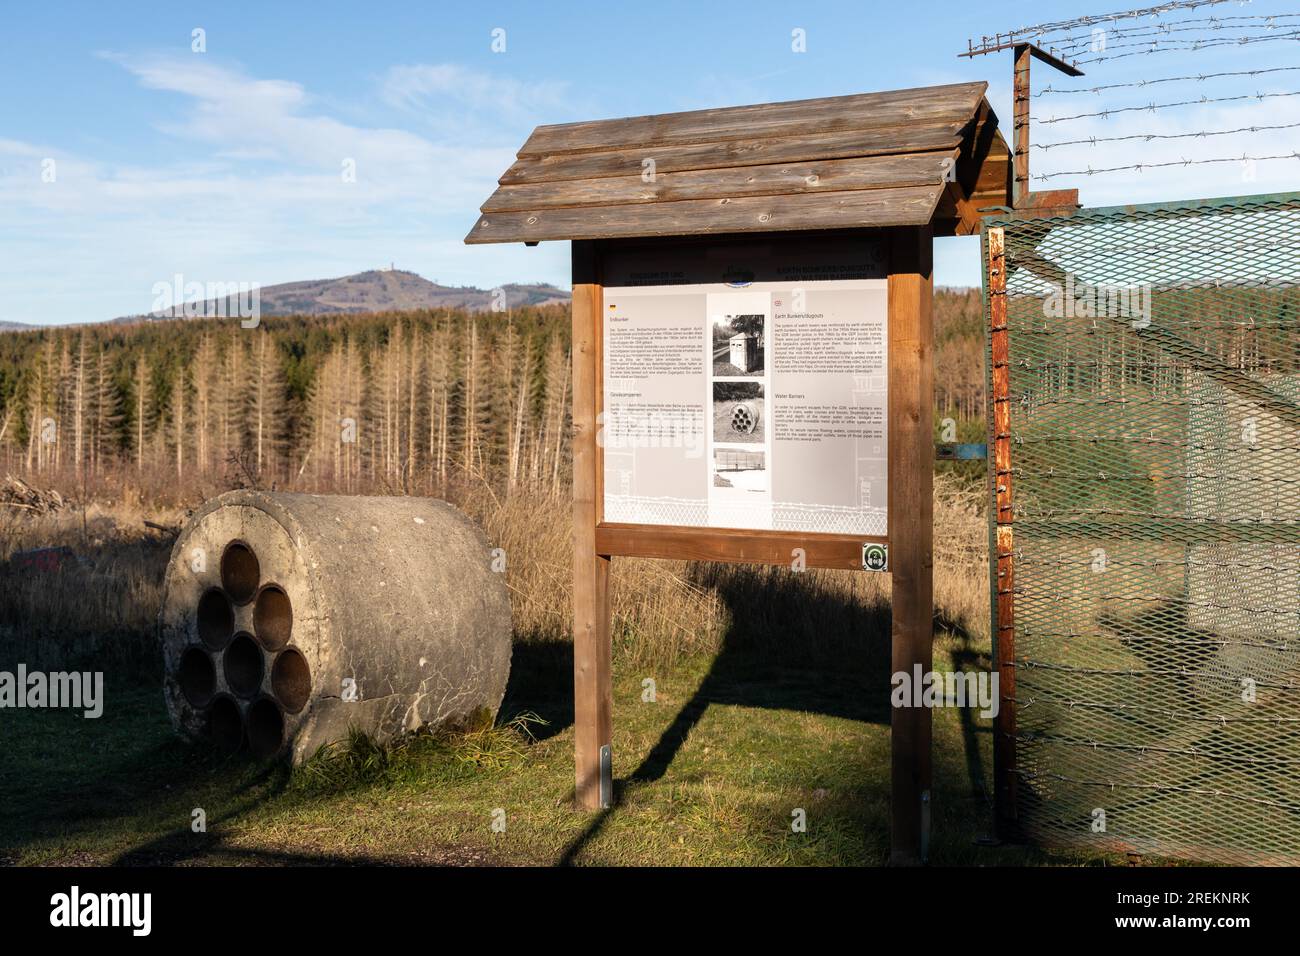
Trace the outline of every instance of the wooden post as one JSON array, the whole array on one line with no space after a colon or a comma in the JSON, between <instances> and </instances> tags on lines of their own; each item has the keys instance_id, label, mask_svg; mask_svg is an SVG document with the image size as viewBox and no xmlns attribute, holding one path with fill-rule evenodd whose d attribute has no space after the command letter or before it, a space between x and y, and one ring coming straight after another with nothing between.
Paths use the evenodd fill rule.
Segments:
<instances>
[{"instance_id":1,"label":"wooden post","mask_svg":"<svg viewBox=\"0 0 1300 956\"><path fill-rule=\"evenodd\" d=\"M890 563L892 575L892 672L913 675L918 664L923 675L931 670L933 625L933 404L932 229L928 226L895 230L893 235L890 273L888 282L889 386L888 476ZM891 863L910 865L924 862L927 851L931 781L931 712L925 707L894 707L891 722Z\"/></svg>"},{"instance_id":2,"label":"wooden post","mask_svg":"<svg viewBox=\"0 0 1300 956\"><path fill-rule=\"evenodd\" d=\"M1027 204L1030 190L1029 171L1030 127L1030 76L1032 49L1029 44L1017 44L1014 49L1013 100L1013 163L1012 204L1015 209Z\"/></svg>"},{"instance_id":3,"label":"wooden post","mask_svg":"<svg viewBox=\"0 0 1300 956\"><path fill-rule=\"evenodd\" d=\"M581 809L601 808L601 748L612 743L611 612L608 585L611 558L596 552L596 528L599 518L602 478L599 472L598 419L601 401L599 376L603 298L594 243L573 242L572 344L573 382L572 436L574 524L574 577L573 604L575 764L575 802Z\"/></svg>"},{"instance_id":4,"label":"wooden post","mask_svg":"<svg viewBox=\"0 0 1300 956\"><path fill-rule=\"evenodd\" d=\"M992 428L990 437L995 499L995 559L994 570L995 608L994 661L998 676L998 709L994 730L995 823L998 838L1008 842L1017 838L1016 714L1014 701L1016 685L1014 611L1014 521L1012 486L1010 369L1006 290L1005 235L1002 227L988 229L987 244L990 315Z\"/></svg>"}]
</instances>

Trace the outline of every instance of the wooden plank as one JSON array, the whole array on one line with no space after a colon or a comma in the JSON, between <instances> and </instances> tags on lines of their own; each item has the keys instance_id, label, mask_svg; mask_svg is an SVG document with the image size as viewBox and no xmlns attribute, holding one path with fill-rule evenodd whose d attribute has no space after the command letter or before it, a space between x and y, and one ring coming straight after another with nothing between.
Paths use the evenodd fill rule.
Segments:
<instances>
[{"instance_id":1,"label":"wooden plank","mask_svg":"<svg viewBox=\"0 0 1300 956\"><path fill-rule=\"evenodd\" d=\"M933 626L933 283L931 230L927 227L895 230L888 287L889 332L888 482L890 555L892 578L892 672L912 675L918 665L924 675L931 670ZM891 861L898 864L915 864L925 861L931 788L931 713L928 707L893 707L891 723Z\"/></svg>"},{"instance_id":2,"label":"wooden plank","mask_svg":"<svg viewBox=\"0 0 1300 956\"><path fill-rule=\"evenodd\" d=\"M1021 207L1029 190L1030 110L1031 91L1030 86L1030 69L1032 48L1028 43L1015 46L1013 85L1013 155L1012 206Z\"/></svg>"},{"instance_id":3,"label":"wooden plank","mask_svg":"<svg viewBox=\"0 0 1300 956\"><path fill-rule=\"evenodd\" d=\"M1079 209L1080 203L1077 189L1056 189L1058 190L1029 191L1026 196L1024 206L1026 210L1043 211L1049 211L1061 213Z\"/></svg>"},{"instance_id":4,"label":"wooden plank","mask_svg":"<svg viewBox=\"0 0 1300 956\"><path fill-rule=\"evenodd\" d=\"M1011 407L1009 339L1007 320L1005 234L1001 227L989 228L986 241L990 319L991 425L989 437L995 502L996 552L991 570L995 601L993 653L999 680L999 706L994 728L995 827L999 838L1009 841L1017 839L1016 713L1015 708L1014 551L1010 411Z\"/></svg>"},{"instance_id":5,"label":"wooden plank","mask_svg":"<svg viewBox=\"0 0 1300 956\"><path fill-rule=\"evenodd\" d=\"M605 245L601 243L580 241L572 245L582 249L588 275L599 282L602 292L602 298L597 308L592 310L591 340L595 355L595 395L594 404L597 424L604 422L604 306L603 302ZM595 515L597 528L604 521L605 477L604 446L598 428L595 470ZM610 558L610 553L597 548L597 554Z\"/></svg>"},{"instance_id":6,"label":"wooden plank","mask_svg":"<svg viewBox=\"0 0 1300 956\"><path fill-rule=\"evenodd\" d=\"M1010 206L1012 201L1010 152L999 130L997 116L990 108L981 107L981 122L973 133L963 144L963 158L959 163L959 179L963 192L968 200L979 198L976 207L991 205Z\"/></svg>"},{"instance_id":7,"label":"wooden plank","mask_svg":"<svg viewBox=\"0 0 1300 956\"><path fill-rule=\"evenodd\" d=\"M985 82L977 82L854 95L541 126L535 129L519 152L519 156L539 156L597 150L711 142L767 136L772 137L906 124L915 122L970 119L988 87Z\"/></svg>"},{"instance_id":8,"label":"wooden plank","mask_svg":"<svg viewBox=\"0 0 1300 956\"><path fill-rule=\"evenodd\" d=\"M949 182L935 212L934 231L936 235L966 236L978 232L982 218L972 202L962 194L960 186L954 182Z\"/></svg>"},{"instance_id":9,"label":"wooden plank","mask_svg":"<svg viewBox=\"0 0 1300 956\"><path fill-rule=\"evenodd\" d=\"M1012 189L1012 158L1011 153L1000 132L995 135L988 154L983 160L978 177L969 197L978 209L993 207L1010 208L1013 202Z\"/></svg>"},{"instance_id":10,"label":"wooden plank","mask_svg":"<svg viewBox=\"0 0 1300 956\"><path fill-rule=\"evenodd\" d=\"M549 157L521 157L499 178L500 185L594 179L609 176L641 175L651 160L657 174L695 170L872 156L954 148L962 142L963 120L815 134L796 137L764 138L748 137L732 141L635 149L613 149Z\"/></svg>"},{"instance_id":11,"label":"wooden plank","mask_svg":"<svg viewBox=\"0 0 1300 956\"><path fill-rule=\"evenodd\" d=\"M651 177L637 175L545 183L501 186L481 207L484 213L558 208L771 195L806 194L943 183L945 173L955 166L958 149L945 150L851 159L747 166L701 171L657 172Z\"/></svg>"},{"instance_id":12,"label":"wooden plank","mask_svg":"<svg viewBox=\"0 0 1300 956\"><path fill-rule=\"evenodd\" d=\"M578 280L593 278L592 245L576 242L573 251L572 343L573 385L572 434L574 526L574 585L573 598L575 769L575 801L580 808L600 808L600 749L612 741L611 611L609 589L609 558L598 553L595 542L599 459L597 439L598 373L599 326L603 292L599 283Z\"/></svg>"},{"instance_id":13,"label":"wooden plank","mask_svg":"<svg viewBox=\"0 0 1300 956\"><path fill-rule=\"evenodd\" d=\"M470 243L608 238L736 232L762 232L832 228L853 228L928 224L942 191L942 185L915 187L897 187L795 196L767 196L714 200L701 200L484 214L464 241Z\"/></svg>"},{"instance_id":14,"label":"wooden plank","mask_svg":"<svg viewBox=\"0 0 1300 956\"><path fill-rule=\"evenodd\" d=\"M1011 202L1009 153L997 127L997 117L984 101L974 124L973 132L965 137L959 152L956 181L947 183L947 190L938 207L933 224L935 235L971 235L978 231L984 214L981 210L990 206L1008 207Z\"/></svg>"},{"instance_id":15,"label":"wooden plank","mask_svg":"<svg viewBox=\"0 0 1300 956\"><path fill-rule=\"evenodd\" d=\"M791 566L795 558L795 548L803 548L806 567L862 570L862 546L866 543L887 543L888 537L864 535L859 536L752 530L699 528L613 523L604 523L596 528L596 549L599 553L620 556Z\"/></svg>"}]
</instances>

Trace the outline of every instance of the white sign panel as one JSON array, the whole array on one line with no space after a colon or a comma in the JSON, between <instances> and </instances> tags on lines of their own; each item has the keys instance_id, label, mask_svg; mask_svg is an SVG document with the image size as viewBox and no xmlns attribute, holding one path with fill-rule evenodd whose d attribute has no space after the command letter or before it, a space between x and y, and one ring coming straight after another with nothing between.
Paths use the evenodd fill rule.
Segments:
<instances>
[{"instance_id":1,"label":"white sign panel","mask_svg":"<svg viewBox=\"0 0 1300 956\"><path fill-rule=\"evenodd\" d=\"M887 531L887 281L883 278L811 279L615 286L605 288L601 440L604 451L604 521L609 522L879 536Z\"/></svg>"}]
</instances>

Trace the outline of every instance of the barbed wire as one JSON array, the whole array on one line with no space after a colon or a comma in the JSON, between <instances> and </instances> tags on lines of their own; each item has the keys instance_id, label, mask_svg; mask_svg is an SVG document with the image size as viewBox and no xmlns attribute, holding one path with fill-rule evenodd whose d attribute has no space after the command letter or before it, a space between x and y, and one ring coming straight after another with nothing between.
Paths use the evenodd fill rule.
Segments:
<instances>
[{"instance_id":1,"label":"barbed wire","mask_svg":"<svg viewBox=\"0 0 1300 956\"><path fill-rule=\"evenodd\" d=\"M1283 801L1251 796L1237 792L1218 788L1141 783L1113 780L1100 780L1072 777L1057 773L1016 768L1013 772L1031 782L1040 778L1052 779L1062 782L1109 789L1112 793L1116 788L1163 792L1175 792L1202 796L1227 797L1258 805L1276 807L1288 810L1300 810L1300 805L1292 804ZM1071 822L1062 817L1058 822L1065 823Z\"/></svg>"},{"instance_id":2,"label":"barbed wire","mask_svg":"<svg viewBox=\"0 0 1300 956\"><path fill-rule=\"evenodd\" d=\"M1159 16L1165 13L1181 10L1192 10L1200 7L1222 5L1230 0L1170 0L1168 2L1147 8L1102 14L1088 15L1066 20L1043 23L1011 31L1004 35L1010 37L1028 36L1032 35L1041 37L1056 33L1064 32L1077 27L1094 25L1098 23L1123 19L1133 19L1146 16ZM986 43L991 37L982 37Z\"/></svg>"},{"instance_id":3,"label":"barbed wire","mask_svg":"<svg viewBox=\"0 0 1300 956\"><path fill-rule=\"evenodd\" d=\"M1031 148L1046 150L1063 146L1078 145L1085 145L1095 146L1102 143L1140 140L1148 142L1154 140L1168 140L1192 138L1203 138L1244 133L1253 133L1300 128L1300 122L1284 124L1245 127L1229 130L1202 131L1174 134L1137 134L1103 137L1093 137L1049 143L1032 143Z\"/></svg>"},{"instance_id":4,"label":"barbed wire","mask_svg":"<svg viewBox=\"0 0 1300 956\"><path fill-rule=\"evenodd\" d=\"M1151 103L1139 106L1120 107L1094 112L1047 118L1031 117L1031 120L1044 125L1089 118L1108 118L1113 115L1131 112L1154 112L1163 109L1247 100L1263 100L1271 98L1282 98L1300 95L1300 91L1292 91L1276 93L1257 93L1251 94L1242 94L1226 97L1202 97L1198 99L1163 103Z\"/></svg>"},{"instance_id":5,"label":"barbed wire","mask_svg":"<svg viewBox=\"0 0 1300 956\"><path fill-rule=\"evenodd\" d=\"M1191 677L1196 675L1183 666L1164 667L1114 668L1087 667L1053 662L1026 659L1007 662L1011 667L1028 672L1036 670L1095 676L1134 677L1159 676L1164 677ZM1255 684L1257 688L1274 690L1289 691L1300 690L1300 686L1290 679L1286 684L1265 680L1257 680Z\"/></svg>"},{"instance_id":6,"label":"barbed wire","mask_svg":"<svg viewBox=\"0 0 1300 956\"><path fill-rule=\"evenodd\" d=\"M1240 47L1275 41L1300 42L1300 12L1187 16L1164 20L1159 18L1222 5L1226 0L1172 0L1146 8L1088 15L1037 24L983 38L983 50L968 44L968 55L1003 49L1018 42L1032 42L1079 66L1163 53L1189 54L1221 47ZM1242 123L1232 128L1206 129L1165 133L1143 132L1082 136L1046 143L1030 142L1041 153L1067 146L1206 139L1300 130L1300 122ZM1182 158L1160 162L1139 162L1033 174L1029 179L1041 182L1061 178L1236 163L1244 165L1300 159L1300 151L1252 150L1247 146L1240 155ZM1145 113L1218 104L1254 102L1261 105L1270 99L1300 97L1300 91L1258 92L1220 96L1208 96L1103 109L1062 116L1030 116L1040 126L1072 121L1107 120L1126 114ZM1030 94L1034 97L1143 88L1162 84L1205 83L1211 80L1261 76L1300 71L1300 65L1241 70L1210 71L1099 85L1071 90L1048 87ZM1075 60L1075 56L1090 47L1095 55ZM1105 42L1097 43L1098 25L1105 29ZM1135 22L1154 17L1155 23Z\"/></svg>"},{"instance_id":7,"label":"barbed wire","mask_svg":"<svg viewBox=\"0 0 1300 956\"><path fill-rule=\"evenodd\" d=\"M1202 82L1213 79L1248 76L1253 77L1266 74L1300 71L1300 66L1293 66L1241 71L1233 71L1193 74L1095 86L1090 88L1068 89L1057 89L1049 85L1032 94L1031 99L1047 95L1084 94L1099 94L1103 91L1136 88L1168 83L1193 81Z\"/></svg>"},{"instance_id":8,"label":"barbed wire","mask_svg":"<svg viewBox=\"0 0 1300 956\"><path fill-rule=\"evenodd\" d=\"M1127 43L1104 43L1099 48L1090 50L1101 55L1091 60L1082 60L1078 62L1095 62L1102 59L1120 58L1118 54L1114 55L1110 51L1143 48L1140 52L1150 52L1157 48L1173 51L1181 50L1191 52L1213 45L1246 44L1295 37L1298 31L1292 29L1290 33L1281 33L1271 32L1266 34L1238 36L1230 39L1206 37L1196 38L1141 39ZM1052 49L1062 58L1073 60L1091 44L1079 44L1076 52L1053 45ZM1288 28L1296 28L1299 24L1287 24Z\"/></svg>"},{"instance_id":9,"label":"barbed wire","mask_svg":"<svg viewBox=\"0 0 1300 956\"><path fill-rule=\"evenodd\" d=\"M1181 712L1160 706L1152 706L1130 701L1119 704L1108 701L1092 701L1064 698L1049 698L1043 703L1057 703L1072 708L1099 709L1112 710L1119 714L1126 714L1130 712L1152 713L1167 717L1171 721L1207 722L1221 725L1234 724L1273 724L1278 725L1300 723L1300 717L1266 716L1232 716L1208 714L1204 716L1187 712ZM1004 696L1003 700L1014 703L1022 713L1039 701L1036 697L1024 698Z\"/></svg>"},{"instance_id":10,"label":"barbed wire","mask_svg":"<svg viewBox=\"0 0 1300 956\"><path fill-rule=\"evenodd\" d=\"M1167 41L1171 43L1189 43L1194 44L1189 46L1171 46L1167 44L1163 46L1154 41L1149 49L1115 54L1103 54L1092 58L1073 61L1077 64L1086 64L1117 60L1136 56L1175 52L1192 52L1224 46L1241 46L1256 43L1280 40L1300 40L1300 30L1284 34L1256 37L1242 37L1217 41Z\"/></svg>"},{"instance_id":11,"label":"barbed wire","mask_svg":"<svg viewBox=\"0 0 1300 956\"><path fill-rule=\"evenodd\" d=\"M1103 31L1107 37L1113 36L1122 39L1166 36L1173 33L1202 32L1215 32L1225 29L1258 30L1275 30L1279 19L1300 19L1300 14L1279 14L1252 18L1265 20L1265 23L1238 23L1229 21L1251 18L1208 18L1180 20L1165 24L1158 24L1153 27L1146 25L1131 27L1112 27ZM1052 40L1053 48L1063 52L1090 46L1096 39L1096 27L1093 32ZM1207 26L1187 26L1195 23L1207 23ZM1284 23L1284 27L1294 26L1292 23Z\"/></svg>"},{"instance_id":12,"label":"barbed wire","mask_svg":"<svg viewBox=\"0 0 1300 956\"><path fill-rule=\"evenodd\" d=\"M1191 636L1170 637L1163 635L1141 634L1124 634L1118 638L1125 644L1160 643L1176 645L1180 647L1211 647L1221 649L1228 647L1247 647L1280 652L1294 652L1295 647L1285 642L1281 643L1247 639L1204 638ZM1061 630L1033 628L1026 626L1021 632L1032 640L1042 638L1051 641L1063 640L1067 641L1084 640L1097 636L1095 631ZM1234 565L1241 567L1249 567L1245 565Z\"/></svg>"},{"instance_id":13,"label":"barbed wire","mask_svg":"<svg viewBox=\"0 0 1300 956\"><path fill-rule=\"evenodd\" d=\"M1156 753L1182 756L1205 757L1214 757L1212 752L1195 748L1176 748L1150 744L1129 744L1113 742L1107 742L1034 730L1020 730L1017 735L1020 739L1031 742L1042 742L1106 750L1110 749L1142 753ZM1284 758L1272 753L1266 753L1259 756L1243 755L1234 755L1232 759L1234 763L1271 765L1275 763L1296 763L1300 758Z\"/></svg>"},{"instance_id":14,"label":"barbed wire","mask_svg":"<svg viewBox=\"0 0 1300 956\"><path fill-rule=\"evenodd\" d=\"M1095 175L1123 171L1139 171L1169 167L1232 163L1262 162L1291 159L1300 160L1300 151L1291 153L1265 156L1248 156L1202 159L1183 159L1170 162L1135 164L1094 169L1090 167L1083 170L1061 171L1045 174L1031 175L1032 180L1043 181L1064 176Z\"/></svg>"}]
</instances>

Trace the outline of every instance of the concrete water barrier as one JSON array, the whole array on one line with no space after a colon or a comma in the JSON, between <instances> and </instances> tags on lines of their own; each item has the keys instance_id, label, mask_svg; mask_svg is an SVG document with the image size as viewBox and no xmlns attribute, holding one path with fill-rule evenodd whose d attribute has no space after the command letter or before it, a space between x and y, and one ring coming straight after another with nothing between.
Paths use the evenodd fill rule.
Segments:
<instances>
[{"instance_id":1,"label":"concrete water barrier","mask_svg":"<svg viewBox=\"0 0 1300 956\"><path fill-rule=\"evenodd\" d=\"M356 727L382 740L404 731L456 722L499 708L509 673L511 616L504 575L493 570L492 546L472 520L446 502L429 498L333 496L235 490L200 507L178 537L166 572L160 620L166 703L178 732L232 750L246 747L259 756L289 755L297 763Z\"/></svg>"}]
</instances>

